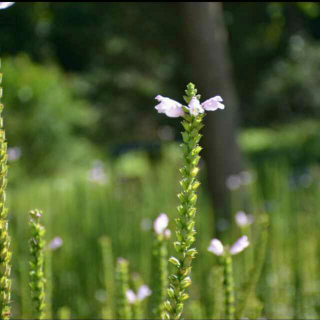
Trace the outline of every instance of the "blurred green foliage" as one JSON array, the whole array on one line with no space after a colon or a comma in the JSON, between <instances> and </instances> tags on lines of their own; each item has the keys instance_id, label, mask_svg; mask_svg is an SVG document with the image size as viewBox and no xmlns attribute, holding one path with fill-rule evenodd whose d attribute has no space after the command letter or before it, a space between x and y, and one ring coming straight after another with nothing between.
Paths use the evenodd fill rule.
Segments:
<instances>
[{"instance_id":1,"label":"blurred green foliage","mask_svg":"<svg viewBox=\"0 0 320 320\"><path fill-rule=\"evenodd\" d=\"M103 266L99 240L102 235L106 235L112 239L113 258L124 257L130 262L130 274L139 272L144 282L149 285L152 272L150 264L153 238L152 221L161 212L167 213L170 218L169 228L173 231L178 201L176 194L180 189L178 179L180 175L178 169L182 164L182 158L176 157L178 146L169 146L164 151L163 160L155 167L146 166L144 174L132 179L124 179L117 162L105 166L105 173L108 178L104 183L88 179L88 171L78 170L67 174L21 184L20 188L9 188L8 197L11 216L10 227L13 255L12 270L13 284L13 318L27 318L31 316L31 302L28 293L28 240L29 232L27 225L29 208L39 206L47 213L43 217L47 232L47 242L58 236L64 241L62 247L52 252L52 306L54 319L62 307L70 308L72 318L101 318L108 294L105 283ZM254 250L259 246L259 234L258 220L261 213L267 212L270 219L270 235L267 250L267 258L256 292L256 297L249 302L249 310L256 309L257 304L262 311L259 317L274 318L319 318L319 225L318 212L320 208L319 194L319 168L315 167L302 175L293 175L288 166L273 161L265 164L259 169L265 172L265 179L252 179L251 183L242 185L232 193L233 214L242 209L254 215L255 220L248 234L251 244L245 254L234 257L236 300L239 301L241 287L250 275L248 271ZM192 303L187 306L185 317L191 318L199 308L203 318L211 318L213 299L217 299L219 286L209 287L209 277L212 267L216 269L218 261L207 249L214 229L214 219L211 211L210 200L204 188L200 187L196 245L199 254L195 261L192 274L193 284L190 291ZM224 226L223 242L231 245L241 234L241 230L233 223ZM173 245L169 243L169 255L173 253Z\"/></svg>"},{"instance_id":2,"label":"blurred green foliage","mask_svg":"<svg viewBox=\"0 0 320 320\"><path fill-rule=\"evenodd\" d=\"M14 58L6 58L2 68L4 76L3 84L5 88L3 102L5 106L4 114L6 131L9 147L18 147L21 152L21 166L25 169L24 172L31 175L38 174L47 174L56 172L62 169L67 170L71 167L85 163L94 156L95 152L87 137L97 118L97 114L89 106L87 101L79 97L74 89L72 79L66 77L58 67L53 65L41 65L34 63L25 55L20 55Z\"/></svg>"}]
</instances>

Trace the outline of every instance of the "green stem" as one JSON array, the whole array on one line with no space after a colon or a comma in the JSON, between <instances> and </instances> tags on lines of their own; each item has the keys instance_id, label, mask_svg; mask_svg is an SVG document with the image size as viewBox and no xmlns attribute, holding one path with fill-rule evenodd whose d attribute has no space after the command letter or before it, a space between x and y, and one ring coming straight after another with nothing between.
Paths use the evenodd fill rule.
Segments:
<instances>
[{"instance_id":1,"label":"green stem","mask_svg":"<svg viewBox=\"0 0 320 320\"><path fill-rule=\"evenodd\" d=\"M111 240L108 237L104 236L100 240L100 246L101 244L103 262L104 272L105 288L107 296L107 300L106 304L103 309L103 318L109 318L114 319L115 298L115 294L114 273L114 266L112 246Z\"/></svg>"},{"instance_id":2,"label":"green stem","mask_svg":"<svg viewBox=\"0 0 320 320\"><path fill-rule=\"evenodd\" d=\"M223 263L224 280L223 284L225 293L225 308L226 318L229 319L234 319L235 306L234 289L233 273L232 264L232 258L229 252L227 250L226 255L222 257Z\"/></svg>"},{"instance_id":3,"label":"green stem","mask_svg":"<svg viewBox=\"0 0 320 320\"><path fill-rule=\"evenodd\" d=\"M248 279L242 291L242 297L236 314L236 318L242 318L250 299L251 295L253 294L259 280L263 267L265 261L267 244L268 240L268 229L269 223L268 216L265 214L260 217L259 225L260 224L261 231L260 229L260 235L255 252L254 264L251 271L249 272Z\"/></svg>"},{"instance_id":4,"label":"green stem","mask_svg":"<svg viewBox=\"0 0 320 320\"><path fill-rule=\"evenodd\" d=\"M5 132L3 128L3 119L1 116L3 109L3 104L0 103L0 297L1 315L1 319L9 319L11 315L11 309L10 305L11 301L11 282L10 278L11 268L10 262L11 258L11 253L9 248L10 244L10 238L8 234L8 230L7 209L5 205L7 178L8 167L7 164L7 144L5 140ZM0 98L2 98L2 88L0 88ZM0 84L2 81L2 74L0 74Z\"/></svg>"},{"instance_id":5,"label":"green stem","mask_svg":"<svg viewBox=\"0 0 320 320\"><path fill-rule=\"evenodd\" d=\"M200 184L196 179L199 170L198 165L200 158L199 154L202 148L198 144L201 138L199 131L203 127L202 122L205 113L196 116L188 114L189 110L184 108L185 114L182 123L185 130L182 134L183 142L181 146L183 151L184 167L180 169L183 178L180 182L183 191L178 195L181 204L177 207L180 215L176 220L177 227L176 230L177 241L173 244L178 254L178 258L172 257L168 260L176 267L176 271L169 277L170 285L168 291L169 299L165 303L167 311L166 318L171 319L180 319L183 310L184 302L189 296L185 290L191 285L191 280L190 276L191 270L191 263L197 253L196 249L190 247L195 242L195 219L196 209L195 205L197 200L196 190ZM184 97L188 104L194 96L195 98L197 91L193 84L188 84L186 92L187 96Z\"/></svg>"},{"instance_id":6,"label":"green stem","mask_svg":"<svg viewBox=\"0 0 320 320\"><path fill-rule=\"evenodd\" d=\"M30 283L31 291L31 295L34 302L35 308L35 319L44 319L45 315L45 282L46 282L44 274L44 255L43 251L45 246L45 242L44 237L45 231L44 227L40 223L40 218L42 214L39 210L30 211L30 216L31 238L29 242L31 258L30 265L30 275L31 279Z\"/></svg>"},{"instance_id":7,"label":"green stem","mask_svg":"<svg viewBox=\"0 0 320 320\"><path fill-rule=\"evenodd\" d=\"M116 271L116 287L117 291L116 310L116 318L119 319L131 319L132 317L131 306L130 306L127 298L126 293L129 289L129 266L128 261L122 258L119 258L117 262Z\"/></svg>"},{"instance_id":8,"label":"green stem","mask_svg":"<svg viewBox=\"0 0 320 320\"><path fill-rule=\"evenodd\" d=\"M167 245L166 241L162 235L157 235L153 245L152 256L152 261L151 263L152 267L152 271L151 286L152 294L150 298L150 304L149 311L153 319L162 319L164 311L164 301L166 297L166 293L168 282L167 280L168 276L167 249Z\"/></svg>"}]
</instances>

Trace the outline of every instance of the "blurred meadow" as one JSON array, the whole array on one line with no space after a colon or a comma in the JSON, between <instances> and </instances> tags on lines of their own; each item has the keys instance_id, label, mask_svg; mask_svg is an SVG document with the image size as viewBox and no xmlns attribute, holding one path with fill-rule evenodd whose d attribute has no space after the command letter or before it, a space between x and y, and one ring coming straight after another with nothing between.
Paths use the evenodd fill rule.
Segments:
<instances>
[{"instance_id":1,"label":"blurred meadow","mask_svg":"<svg viewBox=\"0 0 320 320\"><path fill-rule=\"evenodd\" d=\"M233 244L241 234L249 237L250 247L233 259L236 307L240 308L254 266L262 265L245 310L246 318L295 319L320 319L320 6L317 2L213 3L73 3L32 2L16 4L0 13L1 65L4 109L3 116L8 148L8 175L7 200L12 256L12 318L33 319L33 309L29 289L29 210L42 209L47 243L60 237L63 245L56 249L46 249L46 318L101 319L112 293L108 288L118 257L129 260L130 275L139 274L144 284L151 286L153 274L152 262L153 222L160 213L168 214L172 235L168 243L169 256L174 255L175 222L183 161L181 147L181 121L158 114L154 108L158 94L181 101L187 83L194 82L203 100L215 95L222 95L226 109L207 115L200 145L205 149L201 153L195 247L199 252L193 263L192 282L183 318L204 319L225 318L218 258L207 250L211 239L217 237L227 244ZM243 229L235 221L236 212L251 213L254 222ZM111 240L113 259L106 264L101 243L104 236ZM142 318L150 318L149 298L142 303ZM265 247L262 237L268 232Z\"/></svg>"}]
</instances>

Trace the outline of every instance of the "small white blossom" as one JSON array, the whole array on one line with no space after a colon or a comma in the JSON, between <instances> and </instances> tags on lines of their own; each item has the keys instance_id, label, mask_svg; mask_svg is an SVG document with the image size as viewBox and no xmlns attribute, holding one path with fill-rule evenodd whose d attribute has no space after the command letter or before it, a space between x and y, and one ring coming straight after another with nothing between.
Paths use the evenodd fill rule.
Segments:
<instances>
[{"instance_id":1,"label":"small white blossom","mask_svg":"<svg viewBox=\"0 0 320 320\"><path fill-rule=\"evenodd\" d=\"M246 236L242 236L234 243L230 249L230 253L233 255L237 254L241 252L246 248L248 247L250 243L249 244L248 237Z\"/></svg>"},{"instance_id":2,"label":"small white blossom","mask_svg":"<svg viewBox=\"0 0 320 320\"><path fill-rule=\"evenodd\" d=\"M192 98L188 106L189 106L190 112L190 114L195 116L199 115L199 114L204 112L204 110L200 104L199 100L195 97L193 98Z\"/></svg>"},{"instance_id":3,"label":"small white blossom","mask_svg":"<svg viewBox=\"0 0 320 320\"><path fill-rule=\"evenodd\" d=\"M204 110L209 111L215 111L218 109L223 109L226 107L221 103L223 100L219 95L208 100L201 104L199 100L194 96L189 103L188 108L191 115L196 116L204 112ZM176 118L184 115L184 111L180 103L167 97L162 97L161 95L157 95L155 98L159 103L155 108L159 113L163 113L170 117Z\"/></svg>"},{"instance_id":4,"label":"small white blossom","mask_svg":"<svg viewBox=\"0 0 320 320\"><path fill-rule=\"evenodd\" d=\"M247 215L245 212L241 211L240 211L235 214L235 218L236 224L240 227L244 227L248 226L252 224L254 220L253 216L249 214Z\"/></svg>"},{"instance_id":5,"label":"small white blossom","mask_svg":"<svg viewBox=\"0 0 320 320\"><path fill-rule=\"evenodd\" d=\"M165 238L168 240L169 238L170 240L171 235L171 231L169 229L165 229L163 233Z\"/></svg>"},{"instance_id":6,"label":"small white blossom","mask_svg":"<svg viewBox=\"0 0 320 320\"><path fill-rule=\"evenodd\" d=\"M52 241L51 239L51 241L48 245L48 246L51 250L55 250L62 246L63 244L63 240L59 237L55 237L55 239L54 237Z\"/></svg>"},{"instance_id":7,"label":"small white blossom","mask_svg":"<svg viewBox=\"0 0 320 320\"><path fill-rule=\"evenodd\" d=\"M136 296L139 301L142 301L143 300L152 294L152 292L148 286L146 285L142 285L138 290L137 295L138 296Z\"/></svg>"},{"instance_id":8,"label":"small white blossom","mask_svg":"<svg viewBox=\"0 0 320 320\"><path fill-rule=\"evenodd\" d=\"M238 189L241 185L242 181L240 176L238 175L230 175L227 179L226 181L226 185L229 190L234 190Z\"/></svg>"},{"instance_id":9,"label":"small white blossom","mask_svg":"<svg viewBox=\"0 0 320 320\"><path fill-rule=\"evenodd\" d=\"M164 213L163 213L159 215L154 222L154 229L157 234L163 234L168 225L169 221L168 216Z\"/></svg>"},{"instance_id":10,"label":"small white blossom","mask_svg":"<svg viewBox=\"0 0 320 320\"><path fill-rule=\"evenodd\" d=\"M202 106L204 110L209 111L216 111L218 109L222 109L222 110L226 107L221 103L223 100L220 96L216 96L214 97L209 99L202 103Z\"/></svg>"},{"instance_id":11,"label":"small white blossom","mask_svg":"<svg viewBox=\"0 0 320 320\"><path fill-rule=\"evenodd\" d=\"M13 5L15 2L0 2L0 9L5 9Z\"/></svg>"},{"instance_id":12,"label":"small white blossom","mask_svg":"<svg viewBox=\"0 0 320 320\"><path fill-rule=\"evenodd\" d=\"M167 115L168 117L172 117L175 118L184 115L184 112L182 108L182 105L176 101L166 97L161 97L163 96L159 95L154 98L159 102L160 102L155 108L159 113L163 113Z\"/></svg>"},{"instance_id":13,"label":"small white blossom","mask_svg":"<svg viewBox=\"0 0 320 320\"><path fill-rule=\"evenodd\" d=\"M249 246L248 236L242 236L234 243L230 249L230 254L233 255L237 254L244 250L245 248ZM209 251L218 256L220 256L224 255L225 252L224 247L220 240L216 239L212 239L208 248L208 252Z\"/></svg>"},{"instance_id":14,"label":"small white blossom","mask_svg":"<svg viewBox=\"0 0 320 320\"><path fill-rule=\"evenodd\" d=\"M7 149L8 159L8 161L14 161L18 160L21 156L21 148L19 147L11 147Z\"/></svg>"},{"instance_id":15,"label":"small white blossom","mask_svg":"<svg viewBox=\"0 0 320 320\"><path fill-rule=\"evenodd\" d=\"M129 303L132 304L136 302L137 298L134 292L130 289L126 291L126 297Z\"/></svg>"},{"instance_id":16,"label":"small white blossom","mask_svg":"<svg viewBox=\"0 0 320 320\"><path fill-rule=\"evenodd\" d=\"M224 251L224 249L223 245L220 240L216 239L212 239L210 243L210 247L209 245L208 250L209 251L218 256L219 256L223 255Z\"/></svg>"}]
</instances>

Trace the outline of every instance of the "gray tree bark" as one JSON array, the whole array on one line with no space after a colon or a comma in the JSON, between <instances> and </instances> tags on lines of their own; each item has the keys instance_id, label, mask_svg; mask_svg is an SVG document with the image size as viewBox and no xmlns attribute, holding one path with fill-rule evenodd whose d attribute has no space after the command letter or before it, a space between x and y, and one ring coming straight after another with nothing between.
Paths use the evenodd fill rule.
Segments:
<instances>
[{"instance_id":1,"label":"gray tree bark","mask_svg":"<svg viewBox=\"0 0 320 320\"><path fill-rule=\"evenodd\" d=\"M240 151L236 141L238 125L238 99L232 76L232 67L228 44L228 35L224 21L222 3L218 2L185 2L183 5L185 20L185 27L189 56L191 60L193 77L193 81L198 89L198 93L202 94L201 101L216 95L221 95L224 101L226 107L224 111L208 112L206 119L206 125L204 131L205 156L208 172L208 181L210 194L211 194L216 216L216 220L223 218L230 219L230 191L226 186L226 180L230 175L239 173L242 169L242 161Z\"/></svg>"}]
</instances>

